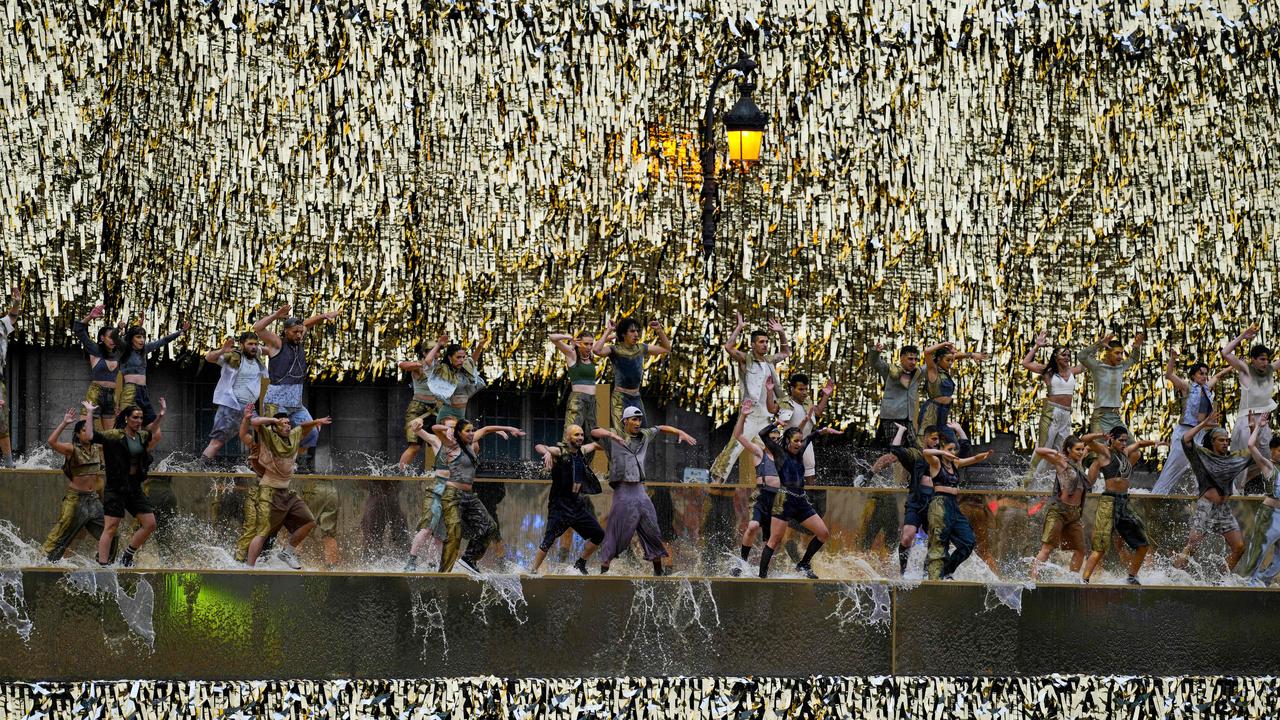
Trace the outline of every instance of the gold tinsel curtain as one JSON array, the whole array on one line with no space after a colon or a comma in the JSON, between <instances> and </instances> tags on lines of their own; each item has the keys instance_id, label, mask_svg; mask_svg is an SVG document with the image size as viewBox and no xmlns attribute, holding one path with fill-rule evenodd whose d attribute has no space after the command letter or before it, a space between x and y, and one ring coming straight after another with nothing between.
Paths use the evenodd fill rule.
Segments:
<instances>
[{"instance_id":1,"label":"gold tinsel curtain","mask_svg":"<svg viewBox=\"0 0 1280 720\"><path fill-rule=\"evenodd\" d=\"M827 0L448 2L3 0L0 4L0 234L4 281L28 288L27 338L38 343L66 343L70 321L104 298L115 317L148 309L153 332L190 318L196 326L187 349L200 350L286 300L305 311L341 306L344 318L320 352L319 373L360 378L389 373L414 344L443 330L469 340L492 335L487 369L526 383L554 378L561 365L544 340L548 329L599 329L602 317L632 311L672 327L677 352L654 370L666 396L726 418L734 395L718 342L738 308L758 326L770 312L783 316L799 342L792 368L836 376L843 386L836 413L866 423L879 391L860 363L868 340L927 343L946 337L995 357L962 376L958 414L980 434L1008 427L1026 432L1038 389L1016 362L1040 327L1079 345L1109 327L1152 334L1143 365L1131 374L1131 413L1139 430L1162 430L1173 398L1160 376L1165 350L1177 346L1187 358L1208 358L1224 338L1256 318L1269 338L1276 266L1276 17L1273 5L1245 2L988 2L885 0L856 4ZM711 274L698 246L697 122L715 62L732 60L744 48L760 62L756 101L771 118L762 166L748 175L723 169L723 219ZM710 286L719 293L718 310L707 312Z\"/></svg>"}]
</instances>

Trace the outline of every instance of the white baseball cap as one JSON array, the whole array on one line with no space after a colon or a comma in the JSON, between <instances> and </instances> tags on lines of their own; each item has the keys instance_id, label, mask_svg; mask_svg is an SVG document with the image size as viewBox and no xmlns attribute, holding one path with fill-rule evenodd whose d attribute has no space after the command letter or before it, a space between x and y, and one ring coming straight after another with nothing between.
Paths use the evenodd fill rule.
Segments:
<instances>
[{"instance_id":1,"label":"white baseball cap","mask_svg":"<svg viewBox=\"0 0 1280 720\"><path fill-rule=\"evenodd\" d=\"M638 407L630 406L625 408L622 415L622 419L624 420L635 417L644 417L644 412Z\"/></svg>"}]
</instances>

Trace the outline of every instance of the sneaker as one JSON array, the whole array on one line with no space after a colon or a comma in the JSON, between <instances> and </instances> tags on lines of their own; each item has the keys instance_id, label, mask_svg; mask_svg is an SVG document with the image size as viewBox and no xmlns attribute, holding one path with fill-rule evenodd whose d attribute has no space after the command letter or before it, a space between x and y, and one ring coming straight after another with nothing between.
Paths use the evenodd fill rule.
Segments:
<instances>
[{"instance_id":1,"label":"sneaker","mask_svg":"<svg viewBox=\"0 0 1280 720\"><path fill-rule=\"evenodd\" d=\"M600 574L604 574L608 573L609 569L609 565L602 565L600 569Z\"/></svg>"},{"instance_id":2,"label":"sneaker","mask_svg":"<svg viewBox=\"0 0 1280 720\"><path fill-rule=\"evenodd\" d=\"M1127 584L1135 586L1140 586L1141 584L1136 576L1128 575L1126 580Z\"/></svg>"},{"instance_id":3,"label":"sneaker","mask_svg":"<svg viewBox=\"0 0 1280 720\"><path fill-rule=\"evenodd\" d=\"M589 575L588 571L585 558L579 558L574 562L573 566L580 574L585 575Z\"/></svg>"},{"instance_id":4,"label":"sneaker","mask_svg":"<svg viewBox=\"0 0 1280 720\"><path fill-rule=\"evenodd\" d=\"M277 553L278 559L292 569L298 570L303 568L293 549L287 545Z\"/></svg>"},{"instance_id":5,"label":"sneaker","mask_svg":"<svg viewBox=\"0 0 1280 720\"><path fill-rule=\"evenodd\" d=\"M665 574L669 574L669 571L665 571L662 564L660 560L653 563L653 576L657 577L661 577Z\"/></svg>"},{"instance_id":6,"label":"sneaker","mask_svg":"<svg viewBox=\"0 0 1280 720\"><path fill-rule=\"evenodd\" d=\"M130 548L127 548L121 555L119 562L120 567L127 568L133 567L135 565L136 557L136 552Z\"/></svg>"},{"instance_id":7,"label":"sneaker","mask_svg":"<svg viewBox=\"0 0 1280 720\"><path fill-rule=\"evenodd\" d=\"M810 566L806 565L797 565L797 570L808 579L819 579L815 572L814 572Z\"/></svg>"},{"instance_id":8,"label":"sneaker","mask_svg":"<svg viewBox=\"0 0 1280 720\"><path fill-rule=\"evenodd\" d=\"M474 576L478 576L481 572L472 563L464 558L460 558L455 561L455 569L467 574Z\"/></svg>"},{"instance_id":9,"label":"sneaker","mask_svg":"<svg viewBox=\"0 0 1280 720\"><path fill-rule=\"evenodd\" d=\"M729 574L732 577L740 577L742 574L742 569L738 567L734 567L730 569Z\"/></svg>"}]
</instances>

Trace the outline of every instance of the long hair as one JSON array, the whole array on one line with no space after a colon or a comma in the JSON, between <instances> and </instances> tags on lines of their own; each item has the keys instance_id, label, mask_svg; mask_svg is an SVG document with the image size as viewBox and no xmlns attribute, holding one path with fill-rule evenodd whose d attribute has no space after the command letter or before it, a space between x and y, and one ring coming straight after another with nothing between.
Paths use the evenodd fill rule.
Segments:
<instances>
[{"instance_id":1,"label":"long hair","mask_svg":"<svg viewBox=\"0 0 1280 720\"><path fill-rule=\"evenodd\" d=\"M114 359L115 354L119 352L120 344L118 329L113 326L104 326L97 332L97 341L98 357L106 359ZM103 339L110 337L117 347L115 351L109 350Z\"/></svg>"},{"instance_id":2,"label":"long hair","mask_svg":"<svg viewBox=\"0 0 1280 720\"><path fill-rule=\"evenodd\" d=\"M458 421L453 430L455 442L461 451L466 454L473 466L478 466L478 461L468 442L463 441L462 434L467 427L476 428L476 424L470 420L462 419Z\"/></svg>"},{"instance_id":3,"label":"long hair","mask_svg":"<svg viewBox=\"0 0 1280 720\"><path fill-rule=\"evenodd\" d=\"M784 450L790 454L788 447L791 439L801 434L801 429L797 427L788 427L783 433L781 441L781 444Z\"/></svg>"},{"instance_id":4,"label":"long hair","mask_svg":"<svg viewBox=\"0 0 1280 720\"><path fill-rule=\"evenodd\" d=\"M1062 376L1059 370L1058 363L1058 357L1060 352L1065 351L1069 351L1069 348L1065 346L1054 346L1050 359L1041 375L1047 380L1054 375Z\"/></svg>"},{"instance_id":5,"label":"long hair","mask_svg":"<svg viewBox=\"0 0 1280 720\"><path fill-rule=\"evenodd\" d=\"M452 369L454 368L450 360L455 353L464 349L459 343L452 343L447 345L444 351L444 357L445 365Z\"/></svg>"},{"instance_id":6,"label":"long hair","mask_svg":"<svg viewBox=\"0 0 1280 720\"><path fill-rule=\"evenodd\" d=\"M118 361L121 365L125 364L135 352L133 345L133 339L140 335L145 335L145 330L140 326L134 326L127 329L124 336L123 340L119 345L120 349L120 353Z\"/></svg>"},{"instance_id":7,"label":"long hair","mask_svg":"<svg viewBox=\"0 0 1280 720\"><path fill-rule=\"evenodd\" d=\"M115 427L118 429L125 427L127 419L133 412L144 412L144 423L145 421L145 413L141 407L135 404L124 407L116 417Z\"/></svg>"},{"instance_id":8,"label":"long hair","mask_svg":"<svg viewBox=\"0 0 1280 720\"><path fill-rule=\"evenodd\" d=\"M1083 443L1080 437L1073 434L1067 437L1063 442L1061 451L1065 455L1069 454L1070 451L1075 445Z\"/></svg>"}]
</instances>

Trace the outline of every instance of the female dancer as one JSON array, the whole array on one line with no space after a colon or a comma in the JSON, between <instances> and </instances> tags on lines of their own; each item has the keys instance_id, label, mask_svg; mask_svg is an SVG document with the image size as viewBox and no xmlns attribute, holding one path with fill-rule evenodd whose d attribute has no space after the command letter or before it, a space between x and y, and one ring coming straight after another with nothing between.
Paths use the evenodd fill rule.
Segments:
<instances>
[{"instance_id":1,"label":"female dancer","mask_svg":"<svg viewBox=\"0 0 1280 720\"><path fill-rule=\"evenodd\" d=\"M61 422L48 438L49 447L65 457L63 471L70 482L62 503L59 519L41 547L49 563L60 561L82 529L86 531L97 541L101 539L104 526L103 506L97 494L97 489L102 480L102 456L100 447L93 444L93 425L89 420L79 419L80 412L73 408L68 410ZM75 423L71 442L62 442L60 438L65 428ZM86 401L87 418L93 417L91 404Z\"/></svg>"},{"instance_id":2,"label":"female dancer","mask_svg":"<svg viewBox=\"0 0 1280 720\"><path fill-rule=\"evenodd\" d=\"M444 350L444 358L429 364L428 386L440 403L437 418L437 423L447 417L452 417L460 421L464 419L469 400L486 387L486 382L481 376L477 367L479 360L489 342L487 338L476 345L469 357L461 344L448 344ZM447 341L447 336L440 339Z\"/></svg>"},{"instance_id":3,"label":"female dancer","mask_svg":"<svg viewBox=\"0 0 1280 720\"><path fill-rule=\"evenodd\" d=\"M983 461L990 457L991 451L963 458L956 454L960 450L957 439L945 437L941 449L927 449L923 452L929 467L933 494L928 504L927 520L929 529L928 552L926 563L928 577L932 580L951 580L954 572L972 553L978 543L971 524L960 508L958 501L958 470Z\"/></svg>"},{"instance_id":4,"label":"female dancer","mask_svg":"<svg viewBox=\"0 0 1280 720\"><path fill-rule=\"evenodd\" d=\"M119 416L124 421L124 428L93 433L92 443L102 446L105 472L104 505L104 526L98 545L98 561L103 567L108 564L116 529L126 513L132 514L139 524L120 558L121 567L132 567L136 554L156 528L155 510L143 487L151 461L150 451L157 445L162 435L160 429L166 410L166 402L162 397L159 402L160 410L153 423L144 429L144 409L134 405L126 406ZM90 412L96 408L86 407Z\"/></svg>"},{"instance_id":5,"label":"female dancer","mask_svg":"<svg viewBox=\"0 0 1280 720\"><path fill-rule=\"evenodd\" d=\"M1085 550L1082 517L1085 494L1092 485L1101 467L1100 462L1094 462L1087 472L1081 464L1088 451L1088 443L1105 436L1101 433L1078 437L1070 434L1063 442L1060 450L1043 447L1036 448L1035 453L1047 462L1046 466L1055 469L1054 498L1046 511L1040 549L1032 564L1030 575L1032 580L1036 580L1041 566L1048 558L1051 552L1065 542L1074 553L1069 567L1072 572L1078 572L1084 560Z\"/></svg>"},{"instance_id":6,"label":"female dancer","mask_svg":"<svg viewBox=\"0 0 1280 720\"><path fill-rule=\"evenodd\" d=\"M1255 324L1221 348L1221 356L1236 371L1240 389L1240 400L1238 412L1231 439L1231 450L1236 451L1247 449L1251 428L1249 421L1250 415L1264 415L1269 418L1270 412L1277 407L1274 397L1276 390L1275 376L1280 367L1280 359L1272 362L1270 348L1261 344L1255 344L1250 349L1247 363L1235 354L1236 349L1243 341L1256 339L1259 327ZM1246 474L1257 471L1246 470L1236 479L1235 486L1237 491L1247 494L1255 494L1255 488L1246 488ZM1268 444L1273 434L1268 421L1263 421L1265 426L1260 430L1259 442L1264 445Z\"/></svg>"},{"instance_id":7,"label":"female dancer","mask_svg":"<svg viewBox=\"0 0 1280 720\"><path fill-rule=\"evenodd\" d=\"M751 517L741 538L740 557L745 563L753 546L755 533L761 530L763 540L767 543L770 537L773 515L782 510L778 503L781 484L776 459L772 452L744 434L745 421L755 407L755 400L747 398L744 402L732 435L747 454L753 456L757 485L752 497L753 508ZM780 426L770 424L769 440L776 444L781 440L782 435ZM729 573L735 577L742 575L740 567L732 567Z\"/></svg>"},{"instance_id":8,"label":"female dancer","mask_svg":"<svg viewBox=\"0 0 1280 720\"><path fill-rule=\"evenodd\" d=\"M433 479L427 482L428 487L424 498L422 514L417 531L413 538L404 572L416 572L419 556L423 547L431 537L443 542L447 537L442 506L443 494L450 474L449 465L442 451L441 435L427 430L422 418L416 418L409 424L417 438L431 447L433 452L432 474ZM456 426L457 418L447 417L441 424L450 429Z\"/></svg>"},{"instance_id":9,"label":"female dancer","mask_svg":"<svg viewBox=\"0 0 1280 720\"><path fill-rule=\"evenodd\" d=\"M124 381L117 386L116 407L136 406L143 411L144 425L150 425L156 418L148 392L146 376L147 370L147 356L181 336L190 328L190 323L184 321L178 330L152 342L146 342L146 331L141 325L130 327L125 333L120 353L118 371ZM123 428L127 423L127 419L122 412L116 422L116 428Z\"/></svg>"},{"instance_id":10,"label":"female dancer","mask_svg":"<svg viewBox=\"0 0 1280 720\"><path fill-rule=\"evenodd\" d=\"M117 327L105 326L97 332L97 342L92 341L88 333L88 322L103 317L103 304L95 306L85 318L73 322L73 332L87 354L91 373L91 383L84 399L96 407L93 423L96 430L106 430L109 426L114 427L115 401L118 362L117 358L119 331Z\"/></svg>"},{"instance_id":11,"label":"female dancer","mask_svg":"<svg viewBox=\"0 0 1280 720\"><path fill-rule=\"evenodd\" d=\"M1186 567L1191 555L1206 535L1210 533L1222 535L1228 547L1227 568L1231 572L1244 552L1244 542L1238 523L1227 502L1232 493L1233 480L1255 462L1248 450L1230 452L1230 438L1228 432L1220 426L1220 411L1214 410L1210 415L1185 433L1180 440L1198 484L1199 494L1192 520L1187 544L1179 555L1174 558L1173 567L1181 569ZM1209 430L1199 445L1194 444L1194 438L1203 430Z\"/></svg>"},{"instance_id":12,"label":"female dancer","mask_svg":"<svg viewBox=\"0 0 1280 720\"><path fill-rule=\"evenodd\" d=\"M552 333L549 338L553 345L564 357L567 364L566 375L571 385L565 416L565 429L575 425L581 428L586 436L590 436L591 432L597 425L596 378L597 368L592 351L595 339L592 333L584 331L574 336L561 333Z\"/></svg>"},{"instance_id":13,"label":"female dancer","mask_svg":"<svg viewBox=\"0 0 1280 720\"><path fill-rule=\"evenodd\" d=\"M640 394L644 373L645 357L669 354L673 346L661 323L655 320L648 325L657 334L658 342L656 346L641 342L641 325L636 319L627 317L623 319L615 326L612 321L607 321L607 331L593 344L593 351L597 356L610 357L613 371L613 388L611 398L611 419L615 430L622 432L624 408L636 407L644 417L645 411ZM616 337L617 344L607 344Z\"/></svg>"},{"instance_id":14,"label":"female dancer","mask_svg":"<svg viewBox=\"0 0 1280 720\"><path fill-rule=\"evenodd\" d=\"M759 436L773 458L781 458L782 462L777 468L780 483L779 494L784 497L780 508L773 514L768 539L761 555L759 575L762 579L767 577L772 556L783 539L788 522L793 521L807 529L813 536L802 558L797 564L797 570L810 579L818 579L811 566L811 559L825 543L829 535L828 528L805 494L804 455L806 449L819 434L826 434L826 428L802 437L800 429L796 427L789 427L784 430L780 442L771 438L772 428L767 426L761 430Z\"/></svg>"},{"instance_id":15,"label":"female dancer","mask_svg":"<svg viewBox=\"0 0 1280 720\"><path fill-rule=\"evenodd\" d=\"M978 352L966 353L958 352L952 342L945 342L940 347L925 355L926 367L926 374L924 390L929 398L920 406L916 426L922 428L931 426L944 427L948 426L948 419L957 386L949 372L955 362L961 360L972 360L980 363L986 360L987 354Z\"/></svg>"},{"instance_id":16,"label":"female dancer","mask_svg":"<svg viewBox=\"0 0 1280 720\"><path fill-rule=\"evenodd\" d=\"M1267 426L1265 419L1256 423L1249 442L1249 450L1256 464L1261 468L1266 484L1267 494L1257 509L1249 542L1247 555L1239 570L1240 574L1248 574L1250 586L1265 587L1280 573L1280 511L1280 473L1276 472L1280 464L1280 438L1273 437L1269 442L1268 452L1264 452L1260 446L1261 429ZM1264 565L1267 553L1275 549L1269 564Z\"/></svg>"},{"instance_id":17,"label":"female dancer","mask_svg":"<svg viewBox=\"0 0 1280 720\"><path fill-rule=\"evenodd\" d=\"M1152 490L1152 494L1169 494L1191 468L1180 441L1183 433L1201 422L1214 410L1213 388L1233 369L1229 366L1216 374L1210 375L1208 366L1198 362L1191 365L1186 379L1177 375L1177 350L1170 350L1165 373L1165 377L1184 398L1184 408L1178 424L1174 428L1170 439L1169 450L1160 475Z\"/></svg>"},{"instance_id":18,"label":"female dancer","mask_svg":"<svg viewBox=\"0 0 1280 720\"><path fill-rule=\"evenodd\" d=\"M476 471L478 467L479 442L486 434L497 433L504 437L523 437L525 433L518 428L507 426L487 426L477 429L471 421L459 419L453 428L443 424L435 424L432 431L443 434L442 451L449 465L449 477L442 495L442 509L446 531L446 539L442 553L440 572L450 573L456 561L469 574L479 574L477 564L498 531L495 522L474 491L473 486ZM460 543L464 536L469 540L465 553L459 558Z\"/></svg>"},{"instance_id":19,"label":"female dancer","mask_svg":"<svg viewBox=\"0 0 1280 720\"><path fill-rule=\"evenodd\" d=\"M432 392L428 383L428 370L435 364L438 354L447 345L448 337L441 335L429 350L425 350L421 344L418 347L418 359L414 361L402 361L397 365L400 370L410 373L411 381L412 397L404 413L405 432L408 445L400 457L399 468L404 472L413 463L421 449L423 442L411 425L417 420L417 426L420 430L424 418L436 411L439 401Z\"/></svg>"},{"instance_id":20,"label":"female dancer","mask_svg":"<svg viewBox=\"0 0 1280 720\"><path fill-rule=\"evenodd\" d=\"M1042 364L1034 359L1039 350L1047 344L1047 331L1041 331L1035 339L1033 345L1021 362L1023 367L1035 373L1046 386L1046 395L1043 401L1038 436L1037 448L1057 448L1071 433L1072 404L1078 385L1077 375L1085 371L1084 365L1072 365L1072 355L1069 347L1054 347L1048 363ZM1032 457L1028 481L1046 479L1054 473L1050 466L1038 467L1046 456L1038 453Z\"/></svg>"},{"instance_id":21,"label":"female dancer","mask_svg":"<svg viewBox=\"0 0 1280 720\"><path fill-rule=\"evenodd\" d=\"M1094 571L1112 543L1114 533L1132 550L1128 563L1128 584L1139 585L1137 574L1150 547L1143 523L1129 506L1129 488L1133 465L1140 457L1142 449L1160 444L1155 441L1140 441L1131 443L1128 431L1124 426L1118 425L1109 429L1103 438L1106 444L1095 440L1090 445L1096 457L1090 469L1091 478L1101 474L1105 484L1105 491L1097 504L1091 537L1091 551L1081 576L1088 584Z\"/></svg>"}]
</instances>

